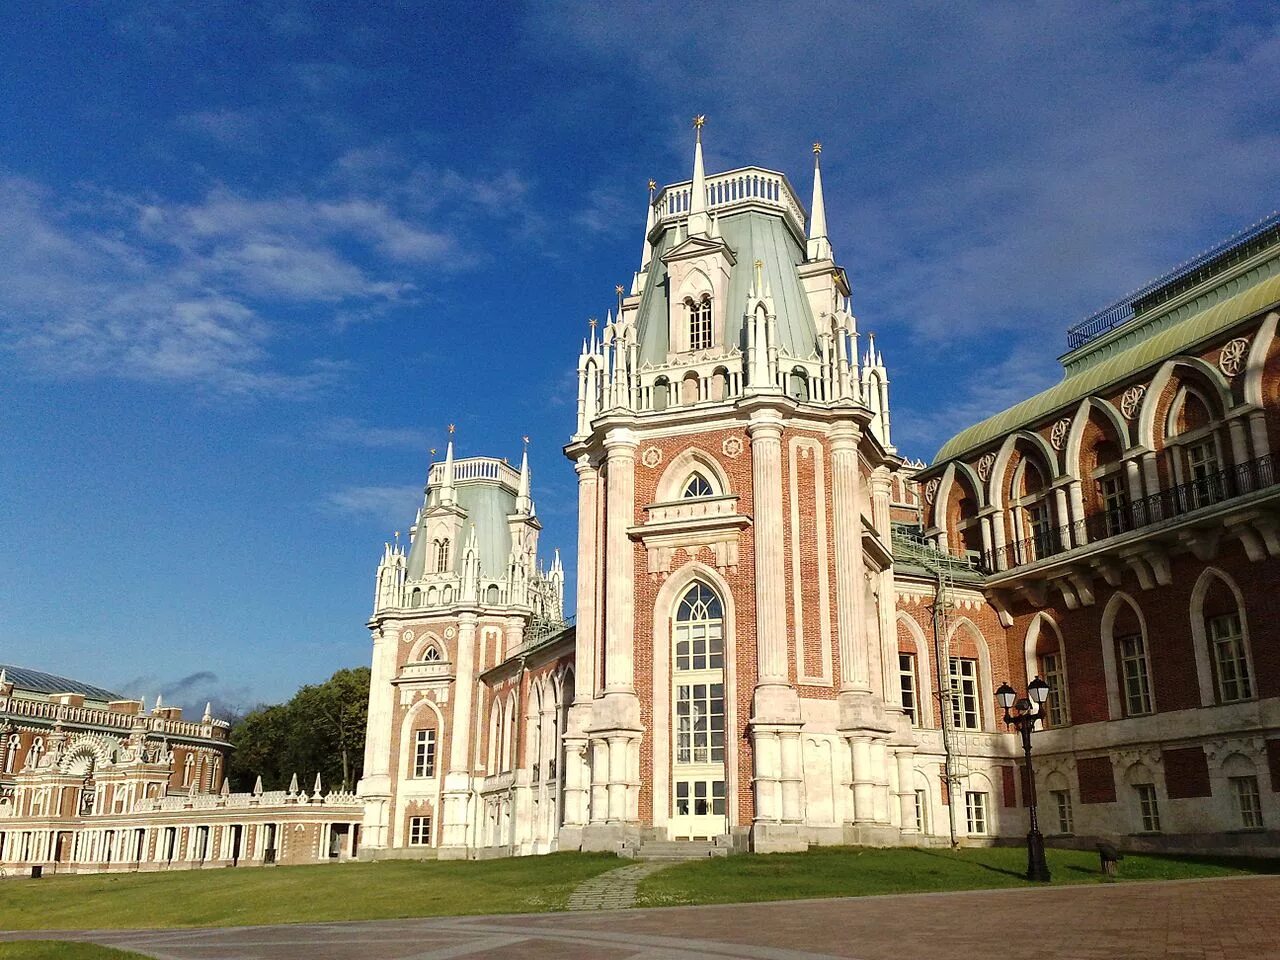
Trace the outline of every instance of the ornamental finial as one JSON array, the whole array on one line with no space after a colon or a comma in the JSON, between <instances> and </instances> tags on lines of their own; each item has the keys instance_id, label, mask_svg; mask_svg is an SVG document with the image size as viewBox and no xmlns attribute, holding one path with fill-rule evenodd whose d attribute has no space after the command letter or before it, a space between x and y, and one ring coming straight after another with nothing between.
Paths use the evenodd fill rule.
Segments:
<instances>
[{"instance_id":1,"label":"ornamental finial","mask_svg":"<svg viewBox=\"0 0 1280 960\"><path fill-rule=\"evenodd\" d=\"M706 116L701 114L694 116L692 123L695 129L698 142L700 141L701 130L706 121Z\"/></svg>"},{"instance_id":2,"label":"ornamental finial","mask_svg":"<svg viewBox=\"0 0 1280 960\"><path fill-rule=\"evenodd\" d=\"M592 331L595 330L598 324L598 319L594 316L589 319L589 326Z\"/></svg>"},{"instance_id":3,"label":"ornamental finial","mask_svg":"<svg viewBox=\"0 0 1280 960\"><path fill-rule=\"evenodd\" d=\"M812 146L812 152L817 155L821 154L822 150L822 142L815 141Z\"/></svg>"},{"instance_id":4,"label":"ornamental finial","mask_svg":"<svg viewBox=\"0 0 1280 960\"><path fill-rule=\"evenodd\" d=\"M448 424L448 434L453 435L456 429L455 424Z\"/></svg>"},{"instance_id":5,"label":"ornamental finial","mask_svg":"<svg viewBox=\"0 0 1280 960\"><path fill-rule=\"evenodd\" d=\"M651 194L656 191L657 185L656 180L652 179L648 179L648 188Z\"/></svg>"}]
</instances>

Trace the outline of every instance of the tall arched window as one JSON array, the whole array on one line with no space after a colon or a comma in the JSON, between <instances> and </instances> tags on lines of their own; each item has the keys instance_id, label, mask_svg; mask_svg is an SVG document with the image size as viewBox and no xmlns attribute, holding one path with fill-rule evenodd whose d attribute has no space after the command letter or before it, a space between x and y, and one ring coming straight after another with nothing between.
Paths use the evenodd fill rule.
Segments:
<instances>
[{"instance_id":1,"label":"tall arched window","mask_svg":"<svg viewBox=\"0 0 1280 960\"><path fill-rule=\"evenodd\" d=\"M712 345L712 323L711 300L710 295L704 294L700 300L687 299L686 304L689 314L689 350L709 350Z\"/></svg>"},{"instance_id":2,"label":"tall arched window","mask_svg":"<svg viewBox=\"0 0 1280 960\"><path fill-rule=\"evenodd\" d=\"M441 573L446 572L448 564L450 541L446 538L436 542L436 572Z\"/></svg>"},{"instance_id":3,"label":"tall arched window","mask_svg":"<svg viewBox=\"0 0 1280 960\"><path fill-rule=\"evenodd\" d=\"M682 499L691 499L715 496L714 489L705 477L699 472L694 472L687 481L681 495Z\"/></svg>"},{"instance_id":4,"label":"tall arched window","mask_svg":"<svg viewBox=\"0 0 1280 960\"><path fill-rule=\"evenodd\" d=\"M676 766L672 835L680 837L718 836L725 831L726 797L725 758L724 615L720 598L706 585L698 581L688 589L677 606L674 634L674 757Z\"/></svg>"},{"instance_id":5,"label":"tall arched window","mask_svg":"<svg viewBox=\"0 0 1280 960\"><path fill-rule=\"evenodd\" d=\"M5 762L4 773L13 773L16 768L16 763L17 753L21 746L21 736L18 734L13 734L9 739Z\"/></svg>"}]
</instances>

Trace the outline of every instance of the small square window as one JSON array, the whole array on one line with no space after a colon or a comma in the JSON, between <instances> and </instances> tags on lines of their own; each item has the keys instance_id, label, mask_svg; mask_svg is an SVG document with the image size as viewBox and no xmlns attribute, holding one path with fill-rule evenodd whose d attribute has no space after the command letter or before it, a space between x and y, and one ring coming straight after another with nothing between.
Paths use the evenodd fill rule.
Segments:
<instances>
[{"instance_id":1,"label":"small square window","mask_svg":"<svg viewBox=\"0 0 1280 960\"><path fill-rule=\"evenodd\" d=\"M415 816L410 818L409 843L414 846L424 846L431 845L431 836L432 818L428 816Z\"/></svg>"}]
</instances>

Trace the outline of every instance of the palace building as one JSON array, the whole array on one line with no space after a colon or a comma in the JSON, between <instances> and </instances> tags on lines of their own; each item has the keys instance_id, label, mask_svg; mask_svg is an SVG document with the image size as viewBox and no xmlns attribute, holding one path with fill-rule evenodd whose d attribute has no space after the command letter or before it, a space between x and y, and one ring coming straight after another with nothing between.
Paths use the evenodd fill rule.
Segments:
<instances>
[{"instance_id":1,"label":"palace building","mask_svg":"<svg viewBox=\"0 0 1280 960\"><path fill-rule=\"evenodd\" d=\"M565 623L560 559L543 573L528 469L481 457L434 463L408 548L387 545L376 578L362 857L477 857L581 848L644 855L646 845L679 843L704 852L799 850L814 845L988 843L1025 834L1033 794L1050 842L1082 844L1103 836L1154 849L1280 848L1280 646L1269 608L1280 546L1271 445L1280 439L1280 347L1274 342L1280 286L1280 224L1274 218L1073 330L1063 383L957 435L930 465L902 458L892 440L887 367L871 335L860 345L849 277L830 245L818 155L808 211L784 174L754 166L706 174L699 121L692 179L651 190L639 269L601 328L593 320L578 359L578 419L565 451L578 475L577 619ZM1036 795L993 692L1005 680L1022 689L1040 675L1052 689L1036 741Z\"/></svg>"},{"instance_id":2,"label":"palace building","mask_svg":"<svg viewBox=\"0 0 1280 960\"><path fill-rule=\"evenodd\" d=\"M205 711L199 722L183 720L181 707L165 707L159 699L149 712L141 702L84 682L4 664L0 669L0 876L33 870L73 873L175 869L272 863L302 863L355 857L361 805L351 793L323 793L319 781L310 796L294 783L288 791L263 792L260 784L249 794L231 794L224 775L230 725Z\"/></svg>"}]
</instances>

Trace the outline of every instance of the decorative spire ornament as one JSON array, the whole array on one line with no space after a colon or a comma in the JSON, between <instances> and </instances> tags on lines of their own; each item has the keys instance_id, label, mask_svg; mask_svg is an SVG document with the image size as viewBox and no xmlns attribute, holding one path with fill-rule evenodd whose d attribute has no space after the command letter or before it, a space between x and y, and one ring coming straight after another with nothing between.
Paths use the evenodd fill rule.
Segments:
<instances>
[{"instance_id":1,"label":"decorative spire ornament","mask_svg":"<svg viewBox=\"0 0 1280 960\"><path fill-rule=\"evenodd\" d=\"M689 210L688 227L689 235L706 234L708 225L706 213L707 207L707 191L701 137L701 130L706 120L705 114L694 117L693 123L696 133L694 164Z\"/></svg>"},{"instance_id":2,"label":"decorative spire ornament","mask_svg":"<svg viewBox=\"0 0 1280 960\"><path fill-rule=\"evenodd\" d=\"M814 172L812 202L806 255L810 261L828 259L832 258L831 246L827 234L827 224L819 158L822 152L822 144L816 141L813 145L814 163Z\"/></svg>"}]
</instances>

